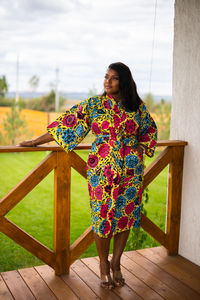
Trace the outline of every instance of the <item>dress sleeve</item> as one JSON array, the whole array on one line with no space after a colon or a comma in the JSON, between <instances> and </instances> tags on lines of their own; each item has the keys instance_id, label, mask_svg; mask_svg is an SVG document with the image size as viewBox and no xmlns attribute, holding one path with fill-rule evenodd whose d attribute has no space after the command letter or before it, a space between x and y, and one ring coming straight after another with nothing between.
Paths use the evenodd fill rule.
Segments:
<instances>
[{"instance_id":1,"label":"dress sleeve","mask_svg":"<svg viewBox=\"0 0 200 300\"><path fill-rule=\"evenodd\" d=\"M155 122L150 114L147 109L144 103L142 102L140 105L139 110L141 121L139 132L139 143L142 144L147 147L145 154L150 157L153 157L157 142L157 127Z\"/></svg>"},{"instance_id":2,"label":"dress sleeve","mask_svg":"<svg viewBox=\"0 0 200 300\"><path fill-rule=\"evenodd\" d=\"M59 116L55 121L48 125L47 130L57 143L67 152L74 149L84 138L87 135L91 128L90 123L91 125L91 109L94 104L91 97L75 105L64 113Z\"/></svg>"}]
</instances>

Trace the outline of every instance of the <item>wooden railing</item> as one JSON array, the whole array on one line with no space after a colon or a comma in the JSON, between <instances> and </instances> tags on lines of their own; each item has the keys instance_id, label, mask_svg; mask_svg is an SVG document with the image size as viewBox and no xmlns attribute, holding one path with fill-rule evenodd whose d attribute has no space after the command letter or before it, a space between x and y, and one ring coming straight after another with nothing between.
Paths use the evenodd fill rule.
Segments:
<instances>
[{"instance_id":1,"label":"wooden railing","mask_svg":"<svg viewBox=\"0 0 200 300\"><path fill-rule=\"evenodd\" d=\"M0 201L0 231L54 269L56 274L59 275L69 272L70 265L89 247L93 241L93 234L91 226L70 246L70 196L71 174L71 167L78 171L82 176L86 178L86 162L82 159L73 151L67 153L57 146L50 146L27 147L10 146L0 147L0 153L7 152L51 151L52 152L38 165L5 196ZM145 230L162 245L167 248L169 256L178 254L178 248L180 224L181 198L183 168L184 148L187 142L181 141L159 141L157 147L165 147L164 151L145 169L144 176L144 188L148 186L169 163L168 190L167 223L166 234L146 216L141 213L141 227ZM54 251L49 249L9 220L4 216L18 203L38 184L49 174L54 169ZM90 145L80 145L75 149L90 149Z\"/></svg>"}]
</instances>

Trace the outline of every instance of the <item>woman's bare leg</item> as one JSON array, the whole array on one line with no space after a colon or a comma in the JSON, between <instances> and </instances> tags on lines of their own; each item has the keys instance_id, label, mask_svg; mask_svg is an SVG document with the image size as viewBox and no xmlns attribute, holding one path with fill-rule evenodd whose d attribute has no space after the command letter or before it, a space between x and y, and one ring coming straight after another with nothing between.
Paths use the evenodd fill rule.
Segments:
<instances>
[{"instance_id":1,"label":"woman's bare leg","mask_svg":"<svg viewBox=\"0 0 200 300\"><path fill-rule=\"evenodd\" d=\"M112 255L111 267L113 271L113 279L116 285L120 286L124 285L124 279L122 276L120 269L120 262L121 256L123 252L126 245L127 240L130 232L130 230L129 230L122 232L115 235L114 238L113 257Z\"/></svg>"},{"instance_id":2,"label":"woman's bare leg","mask_svg":"<svg viewBox=\"0 0 200 300\"><path fill-rule=\"evenodd\" d=\"M98 235L94 233L94 238L96 245L97 250L100 260L100 270L102 282L102 286L105 288L112 289L114 286L113 282L110 276L110 264L108 260L109 251L110 243L110 238L102 238L98 236Z\"/></svg>"}]
</instances>

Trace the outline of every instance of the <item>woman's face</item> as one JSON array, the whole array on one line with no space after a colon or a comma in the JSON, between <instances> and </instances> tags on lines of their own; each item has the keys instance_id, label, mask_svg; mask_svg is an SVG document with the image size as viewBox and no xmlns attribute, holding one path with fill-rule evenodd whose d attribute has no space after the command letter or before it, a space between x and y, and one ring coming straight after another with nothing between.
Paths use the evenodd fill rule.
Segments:
<instances>
[{"instance_id":1,"label":"woman's face","mask_svg":"<svg viewBox=\"0 0 200 300\"><path fill-rule=\"evenodd\" d=\"M108 69L105 75L104 84L104 89L107 94L109 94L114 95L119 94L119 78L118 74L115 70L111 69Z\"/></svg>"}]
</instances>

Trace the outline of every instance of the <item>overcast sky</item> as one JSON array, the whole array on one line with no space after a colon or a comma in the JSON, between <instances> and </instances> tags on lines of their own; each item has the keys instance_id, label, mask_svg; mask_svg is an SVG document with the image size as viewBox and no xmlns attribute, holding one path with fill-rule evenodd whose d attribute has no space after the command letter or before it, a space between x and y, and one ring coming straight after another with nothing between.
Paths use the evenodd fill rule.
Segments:
<instances>
[{"instance_id":1,"label":"overcast sky","mask_svg":"<svg viewBox=\"0 0 200 300\"><path fill-rule=\"evenodd\" d=\"M140 94L150 92L161 95L171 95L172 89L172 64L173 42L174 10L174 0L157 0L157 9L151 88L149 88L150 74L150 65L152 50L155 4L156 0L41 0L0 0L0 76L6 75L9 86L9 91L16 91L16 65L17 55L19 55L19 91L30 91L29 80L33 75L39 76L40 80L38 91L49 91L51 83L55 82L55 69L59 67L59 90L67 92L88 92L90 88L95 87L98 92L102 92L102 84L107 67L111 62L121 61L129 66Z\"/></svg>"}]
</instances>

